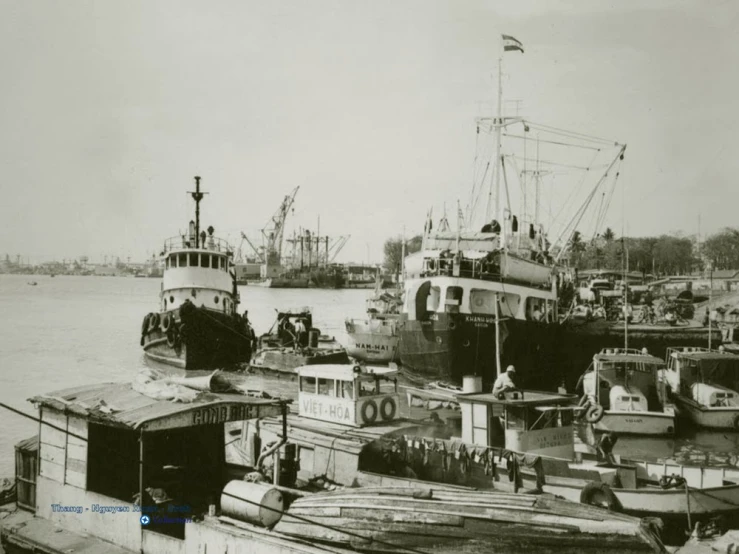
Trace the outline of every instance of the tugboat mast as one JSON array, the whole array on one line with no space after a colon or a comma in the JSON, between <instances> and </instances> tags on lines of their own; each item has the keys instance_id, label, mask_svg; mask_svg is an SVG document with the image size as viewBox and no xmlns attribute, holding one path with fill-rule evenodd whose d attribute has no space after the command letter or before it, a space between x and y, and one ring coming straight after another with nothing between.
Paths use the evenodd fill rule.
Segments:
<instances>
[{"instance_id":1,"label":"tugboat mast","mask_svg":"<svg viewBox=\"0 0 739 554\"><path fill-rule=\"evenodd\" d=\"M200 176L196 176L194 177L196 184L196 192L189 192L196 203L195 217L195 229L196 247L200 249L200 237L199 214L199 202L203 199L205 194L208 194L200 191Z\"/></svg>"}]
</instances>

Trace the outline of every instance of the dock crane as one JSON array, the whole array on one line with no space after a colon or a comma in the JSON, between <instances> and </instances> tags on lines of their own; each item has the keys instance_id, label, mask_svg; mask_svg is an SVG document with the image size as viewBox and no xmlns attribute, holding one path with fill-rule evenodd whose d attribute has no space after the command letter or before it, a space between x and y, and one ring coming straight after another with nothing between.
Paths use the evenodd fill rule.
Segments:
<instances>
[{"instance_id":1,"label":"dock crane","mask_svg":"<svg viewBox=\"0 0 739 554\"><path fill-rule=\"evenodd\" d=\"M264 246L257 248L242 230L241 234L242 242L246 241L253 251L259 263L270 265L280 265L282 256L282 247L285 224L287 216L291 209L294 203L295 197L300 187L296 187L291 193L285 196L278 209L270 219L261 232L263 238Z\"/></svg>"},{"instance_id":2,"label":"dock crane","mask_svg":"<svg viewBox=\"0 0 739 554\"><path fill-rule=\"evenodd\" d=\"M281 262L283 238L286 218L294 203L295 197L300 187L298 186L289 194L285 196L279 207L268 223L262 230L262 234L265 244L265 248L263 258L263 263L270 265L280 265Z\"/></svg>"}]
</instances>

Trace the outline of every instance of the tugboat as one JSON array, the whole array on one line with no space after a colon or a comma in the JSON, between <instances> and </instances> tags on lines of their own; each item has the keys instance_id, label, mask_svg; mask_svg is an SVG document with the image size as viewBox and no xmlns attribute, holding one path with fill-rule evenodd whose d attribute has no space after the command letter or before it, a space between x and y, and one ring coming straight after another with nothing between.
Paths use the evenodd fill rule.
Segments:
<instances>
[{"instance_id":1,"label":"tugboat","mask_svg":"<svg viewBox=\"0 0 739 554\"><path fill-rule=\"evenodd\" d=\"M252 351L253 331L246 317L240 316L237 311L239 300L233 267L233 251L225 240L215 238L212 225L205 231L200 231L200 204L205 194L200 189L200 177L195 176L196 190L190 193L195 202L195 222L191 221L186 234L166 240L162 254L164 268L159 311L146 314L141 329L141 344L147 357L153 360L188 370L222 368L249 361Z\"/></svg>"}]
</instances>

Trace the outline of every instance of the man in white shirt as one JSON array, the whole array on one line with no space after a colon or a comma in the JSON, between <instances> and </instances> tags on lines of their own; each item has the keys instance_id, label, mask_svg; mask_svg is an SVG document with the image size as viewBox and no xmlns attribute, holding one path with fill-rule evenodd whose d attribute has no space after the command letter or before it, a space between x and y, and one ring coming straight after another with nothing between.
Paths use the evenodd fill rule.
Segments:
<instances>
[{"instance_id":1,"label":"man in white shirt","mask_svg":"<svg viewBox=\"0 0 739 554\"><path fill-rule=\"evenodd\" d=\"M492 394L497 396L500 393L517 388L515 383L513 380L516 371L513 365L509 365L506 370L506 372L499 375L495 382L492 390Z\"/></svg>"}]
</instances>

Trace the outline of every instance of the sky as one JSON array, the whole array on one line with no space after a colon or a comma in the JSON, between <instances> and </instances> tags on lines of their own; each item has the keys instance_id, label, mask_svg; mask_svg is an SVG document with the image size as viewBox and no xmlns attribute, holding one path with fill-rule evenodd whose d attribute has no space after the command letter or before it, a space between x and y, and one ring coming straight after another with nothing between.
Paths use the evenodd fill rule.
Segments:
<instances>
[{"instance_id":1,"label":"sky","mask_svg":"<svg viewBox=\"0 0 739 554\"><path fill-rule=\"evenodd\" d=\"M208 195L202 204L202 221L240 247L240 231L255 237L293 187L300 187L287 227L316 227L319 216L321 234L352 236L336 261L381 262L383 241L390 236L421 233L428 208L438 214L470 196L476 147L475 118L493 113L502 32L522 41L526 53L509 52L504 55L504 99L536 122L612 139L628 145L618 181L620 206L611 209L605 223L632 236L697 231L699 216L703 235L737 223L739 156L739 40L739 3L707 0L634 1L284 0L277 2L241 0L192 1L60 2L0 0L0 155L2 162L0 217L7 231L0 238L0 255L21 255L32 260L113 256L141 260L160 250L165 238L180 234L194 214L187 194L198 174ZM547 193L555 199L563 195L554 188Z\"/></svg>"}]
</instances>

